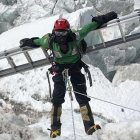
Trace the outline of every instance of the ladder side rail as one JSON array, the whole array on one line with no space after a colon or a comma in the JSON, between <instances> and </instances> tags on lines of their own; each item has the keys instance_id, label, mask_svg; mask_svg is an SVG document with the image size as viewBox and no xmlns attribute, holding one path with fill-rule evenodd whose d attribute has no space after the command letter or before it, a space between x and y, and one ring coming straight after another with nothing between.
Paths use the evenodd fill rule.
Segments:
<instances>
[{"instance_id":1,"label":"ladder side rail","mask_svg":"<svg viewBox=\"0 0 140 140\"><path fill-rule=\"evenodd\" d=\"M108 22L108 23L103 25L102 28L107 28L112 26L116 26L114 25L117 24L118 18L119 18L120 22L123 23L130 22L128 21L134 20L140 16L140 9L139 11L135 11L134 13L128 15L122 16L117 18L117 19L112 20Z\"/></svg>"},{"instance_id":2,"label":"ladder side rail","mask_svg":"<svg viewBox=\"0 0 140 140\"><path fill-rule=\"evenodd\" d=\"M30 66L33 67L32 62L33 64L33 62L28 52L26 51L24 52L23 52L26 58L29 63Z\"/></svg>"},{"instance_id":3,"label":"ladder side rail","mask_svg":"<svg viewBox=\"0 0 140 140\"><path fill-rule=\"evenodd\" d=\"M46 57L44 58L46 59L42 59L37 61L32 61L32 60L28 52L29 51L33 50L35 48L26 50L21 50L21 48L13 48L15 49L10 49L10 51L8 50L9 51L4 51L4 53L3 54L1 53L3 55L5 55L0 59L7 59L8 63L10 64L11 68L5 69L1 71L0 72L0 77L4 77L8 75L12 75L20 72L32 69L46 65L50 64L50 62L48 58L46 58L50 55L45 51L47 50L42 49L43 52ZM10 57L17 54L21 54L19 53L23 53L25 56L28 62L28 63L18 66L16 66L12 58ZM14 52L15 51L17 52Z\"/></svg>"},{"instance_id":4,"label":"ladder side rail","mask_svg":"<svg viewBox=\"0 0 140 140\"><path fill-rule=\"evenodd\" d=\"M2 51L1 53L0 51L0 59L6 58L6 56L12 56L10 54L19 52L20 54L22 50L20 49L22 48L17 47L15 48L14 48Z\"/></svg>"},{"instance_id":5,"label":"ladder side rail","mask_svg":"<svg viewBox=\"0 0 140 140\"><path fill-rule=\"evenodd\" d=\"M106 48L115 46L121 44L123 44L124 42L122 38L118 38L120 39L117 39L106 42ZM100 44L99 44L92 46L88 46L87 49L86 53L88 53L96 51L103 49L105 49L105 48L101 42ZM125 37L126 40L125 44L127 42L129 42L140 39L140 33L135 33L137 34L133 34Z\"/></svg>"},{"instance_id":6,"label":"ladder side rail","mask_svg":"<svg viewBox=\"0 0 140 140\"><path fill-rule=\"evenodd\" d=\"M117 25L118 23L117 24L118 19L113 20L114 22L110 24L105 24L99 29L93 30L96 31L102 29L106 29ZM121 21L121 25L122 23L126 23L139 18L139 16L135 17L134 17L130 19L127 19L123 21Z\"/></svg>"},{"instance_id":7,"label":"ladder side rail","mask_svg":"<svg viewBox=\"0 0 140 140\"><path fill-rule=\"evenodd\" d=\"M140 39L140 33L136 33L128 36L126 36L126 42L132 41L135 40Z\"/></svg>"},{"instance_id":8,"label":"ladder side rail","mask_svg":"<svg viewBox=\"0 0 140 140\"><path fill-rule=\"evenodd\" d=\"M117 26L118 25L123 41L126 42L126 39L125 39L125 34L124 34L124 31L123 32L122 25L121 25L123 22L120 22L120 19L119 18L118 19L115 19L115 21L116 23L111 25L111 26L103 27L103 28L98 29L99 30L99 34L101 39L104 47L106 47L106 42L104 40L103 36L101 31L102 29L106 29L112 26ZM124 23L128 22L128 21L136 19L136 18L140 18L140 13L137 13L134 18L133 15L131 15L131 19L124 18L125 19ZM122 40L120 39L119 40L121 40L121 42L120 43L122 43ZM116 41L114 40L114 44ZM128 17L127 15L126 17ZM97 31L96 29L95 31ZM97 44L96 46L98 46ZM110 24L109 25L110 25ZM112 40L113 41L113 40Z\"/></svg>"},{"instance_id":9,"label":"ladder side rail","mask_svg":"<svg viewBox=\"0 0 140 140\"><path fill-rule=\"evenodd\" d=\"M99 50L105 48L105 47L109 47L120 44L124 42L127 42L138 39L140 37L139 34L135 34L125 37L124 33L122 29L122 27L120 23L121 20L121 23L125 23L129 21L133 20L137 18L140 18L140 14L138 11L137 13L122 17L119 18L121 19L116 19L112 21L107 24L106 23L107 27L103 27L99 29L95 30L93 31L97 31L99 30L99 34L102 41L102 43L101 44L97 44L93 47L92 47L91 51ZM33 68L33 63L34 63L31 58L29 54L28 55L28 51L34 50L35 49L39 49L37 48L28 48L25 50L21 48L17 47L17 48L10 49L2 52L0 54L0 59L6 58L11 67L12 70L15 74L17 71L17 67L13 61L11 57L11 56L16 55L21 53L25 53L24 54L26 58L29 63L30 67ZM106 42L105 42L101 31L102 29L106 29L112 26L116 26L117 24L119 27L120 32L122 37L122 40L121 38ZM46 57L46 61L49 62L49 55L42 47L42 50L44 54Z\"/></svg>"},{"instance_id":10,"label":"ladder side rail","mask_svg":"<svg viewBox=\"0 0 140 140\"><path fill-rule=\"evenodd\" d=\"M106 47L104 47L102 43L92 46L88 46L87 49L86 53L89 53L95 51L101 50L106 48L115 46L116 45L122 44L125 42L121 39L123 38L118 38L120 39L117 39L114 41L115 40L106 42Z\"/></svg>"},{"instance_id":11,"label":"ladder side rail","mask_svg":"<svg viewBox=\"0 0 140 140\"><path fill-rule=\"evenodd\" d=\"M6 56L10 56L15 55L21 53L25 51L33 50L34 49L39 49L37 48L29 48L25 50L21 48L18 47L4 51L0 53L0 59L6 58L4 57ZM127 16L123 18L123 17L119 17L119 18L121 22L121 23L125 23L130 21L131 20L135 20L133 19L139 18L140 14L140 13L136 13L134 18L132 15L127 15ZM103 29L106 29L112 26L116 26L118 23L117 24L118 19L114 19L113 21L108 22L108 24L103 25L102 28L94 30L93 32ZM120 19L122 18L122 20ZM131 18L128 18L129 17Z\"/></svg>"},{"instance_id":12,"label":"ladder side rail","mask_svg":"<svg viewBox=\"0 0 140 140\"><path fill-rule=\"evenodd\" d=\"M121 22L125 22L127 20L132 20L138 17L139 15L140 17L140 12L134 12L134 13L127 15L119 17L119 19ZM113 20L108 22L107 25L109 25L117 22L117 19L115 19Z\"/></svg>"},{"instance_id":13,"label":"ladder side rail","mask_svg":"<svg viewBox=\"0 0 140 140\"><path fill-rule=\"evenodd\" d=\"M22 53L26 51L30 51L35 49L39 49L37 48L29 48L24 50L24 49L17 47L12 49L6 50L0 53L0 59L3 59L7 57L12 57L10 56L16 55Z\"/></svg>"},{"instance_id":14,"label":"ladder side rail","mask_svg":"<svg viewBox=\"0 0 140 140\"><path fill-rule=\"evenodd\" d=\"M29 64L26 64L18 66L16 68L16 73L12 68L7 70L8 69L0 71L0 77L4 77L10 75L20 72L28 70L33 69ZM117 45L122 44L124 43L122 38L118 38L120 39L116 39L111 41L106 42L106 48ZM47 59L43 59L45 60L41 60L34 62L33 63L33 67L35 68L48 65L50 64ZM87 49L87 53L94 51L97 51L105 48L103 45L103 43L99 43L101 44L98 44L94 46L88 47ZM140 37L140 33L137 33L132 35L126 36L126 42L128 42L139 39ZM14 68L14 65L13 66Z\"/></svg>"},{"instance_id":15,"label":"ladder side rail","mask_svg":"<svg viewBox=\"0 0 140 140\"><path fill-rule=\"evenodd\" d=\"M45 59L41 59L43 60L39 60L32 63L33 67L31 67L28 63L26 64L21 65L16 67L16 73L20 73L28 70L32 70L32 69L44 66L51 64ZM9 76L15 74L15 73L12 68L10 68L0 71L0 78L3 77Z\"/></svg>"}]
</instances>

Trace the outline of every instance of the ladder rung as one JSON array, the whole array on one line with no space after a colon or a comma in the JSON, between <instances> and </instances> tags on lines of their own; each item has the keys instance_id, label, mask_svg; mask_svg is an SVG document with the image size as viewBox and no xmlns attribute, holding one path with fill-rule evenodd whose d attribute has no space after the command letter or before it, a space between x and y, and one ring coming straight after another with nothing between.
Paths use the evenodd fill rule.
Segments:
<instances>
[{"instance_id":1,"label":"ladder rung","mask_svg":"<svg viewBox=\"0 0 140 140\"><path fill-rule=\"evenodd\" d=\"M49 61L48 57L49 58L48 52L47 54L46 49L44 49L41 47L42 50L44 54L48 60Z\"/></svg>"},{"instance_id":2,"label":"ladder rung","mask_svg":"<svg viewBox=\"0 0 140 140\"><path fill-rule=\"evenodd\" d=\"M118 21L118 26L122 37L124 42L126 42L125 35L123 31L122 27L119 20Z\"/></svg>"},{"instance_id":3,"label":"ladder rung","mask_svg":"<svg viewBox=\"0 0 140 140\"><path fill-rule=\"evenodd\" d=\"M24 54L31 67L33 67L32 62L33 62L28 52L24 52Z\"/></svg>"},{"instance_id":4,"label":"ladder rung","mask_svg":"<svg viewBox=\"0 0 140 140\"><path fill-rule=\"evenodd\" d=\"M25 72L23 71L32 70L34 68L36 68L48 65L51 64L46 60L48 59L44 59L40 60L33 62L33 67L30 67L29 63L17 66L16 69L16 73ZM4 77L15 74L15 73L12 68L7 68L9 69L5 69L1 71L0 72L0 78L3 77Z\"/></svg>"},{"instance_id":5,"label":"ladder rung","mask_svg":"<svg viewBox=\"0 0 140 140\"><path fill-rule=\"evenodd\" d=\"M5 58L9 61L8 62L11 66L14 72L16 72L16 66L12 58L11 57L7 57Z\"/></svg>"},{"instance_id":6,"label":"ladder rung","mask_svg":"<svg viewBox=\"0 0 140 140\"><path fill-rule=\"evenodd\" d=\"M99 30L99 34L102 41L104 47L106 47L106 45L102 34L101 30Z\"/></svg>"},{"instance_id":7,"label":"ladder rung","mask_svg":"<svg viewBox=\"0 0 140 140\"><path fill-rule=\"evenodd\" d=\"M0 53L0 59L7 59L7 60L11 67L8 69L0 70L0 77L4 77L10 75L11 75L28 70L30 70L39 67L49 65L50 63L53 59L53 57L49 58L49 55L45 49L41 48L45 56L45 59L39 60L37 61L33 61L28 51L33 50L38 48L34 48L34 49L30 47L22 48L16 47L18 48L15 48L1 52ZM131 21L132 21L137 18L139 19L140 15L140 11L138 14L138 12L131 15L123 17L118 20L118 19L112 21L108 23L107 22L107 27L104 27L100 29L94 30L94 32L99 31L99 35L100 37L102 42L99 44L95 44L94 47L92 45L91 47L87 49L87 52L97 51L103 49L114 46L128 42L136 40L140 38L140 33L135 33L131 35L125 35L124 30L123 32L122 25L120 24L125 23ZM112 26L118 26L121 34L121 38L112 40L110 41L106 41L105 43L104 37L102 34L101 30L103 29L107 29L108 28ZM28 64L24 64L17 66L16 67L14 60L13 62L12 56L19 54L22 54L20 53L24 53L25 56L28 62L26 63Z\"/></svg>"},{"instance_id":8,"label":"ladder rung","mask_svg":"<svg viewBox=\"0 0 140 140\"><path fill-rule=\"evenodd\" d=\"M125 43L122 38L120 38L106 42L106 48L111 47L118 45L123 44ZM93 46L88 46L87 49L87 53L100 50L103 49L104 49L103 43L99 43L101 44L97 44ZM137 34L133 34L125 37L127 43L128 42L135 41L139 39L140 37L140 33L135 33Z\"/></svg>"}]
</instances>

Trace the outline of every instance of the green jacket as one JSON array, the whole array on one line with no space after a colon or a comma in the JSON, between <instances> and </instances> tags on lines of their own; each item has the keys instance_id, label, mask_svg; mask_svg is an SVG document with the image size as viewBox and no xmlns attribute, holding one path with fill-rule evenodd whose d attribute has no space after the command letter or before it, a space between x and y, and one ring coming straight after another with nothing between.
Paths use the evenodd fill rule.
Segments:
<instances>
[{"instance_id":1,"label":"green jacket","mask_svg":"<svg viewBox=\"0 0 140 140\"><path fill-rule=\"evenodd\" d=\"M61 64L68 64L77 62L80 58L79 52L78 54L75 44L74 46L74 42L69 42L68 45L69 49L67 53L65 54L62 53L60 49L60 47L58 43L54 43L53 41L54 60L54 62ZM100 25L96 22L93 22L89 24L84 26L82 29L75 31L76 30L72 31L76 34L76 41L79 46L80 41L91 31L92 31L98 27ZM35 39L34 42L36 45L40 45L41 46L45 49L49 49L49 36L47 33L46 35L39 39Z\"/></svg>"}]
</instances>

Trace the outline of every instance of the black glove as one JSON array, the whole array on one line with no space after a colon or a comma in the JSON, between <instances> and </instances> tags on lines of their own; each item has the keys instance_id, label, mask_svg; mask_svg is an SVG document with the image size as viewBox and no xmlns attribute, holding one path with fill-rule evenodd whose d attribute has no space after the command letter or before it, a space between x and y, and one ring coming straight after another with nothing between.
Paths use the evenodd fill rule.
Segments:
<instances>
[{"instance_id":1,"label":"black glove","mask_svg":"<svg viewBox=\"0 0 140 140\"><path fill-rule=\"evenodd\" d=\"M98 22L99 26L98 29L100 27L104 24L116 18L117 18L117 14L113 11L108 13L107 14L96 17L94 17L92 18L92 22Z\"/></svg>"},{"instance_id":2,"label":"black glove","mask_svg":"<svg viewBox=\"0 0 140 140\"><path fill-rule=\"evenodd\" d=\"M33 43L35 42L32 42L36 39L40 39L38 37L34 37L30 39L29 38L25 38L21 40L20 41L20 45L21 43L20 48L28 47L27 46L29 47L36 48L40 47L40 46Z\"/></svg>"}]
</instances>

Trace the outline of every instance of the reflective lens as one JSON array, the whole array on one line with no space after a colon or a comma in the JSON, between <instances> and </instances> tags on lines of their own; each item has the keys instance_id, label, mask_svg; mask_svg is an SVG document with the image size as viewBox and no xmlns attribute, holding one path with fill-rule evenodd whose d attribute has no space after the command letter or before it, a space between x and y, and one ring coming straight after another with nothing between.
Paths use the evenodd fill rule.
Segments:
<instances>
[{"instance_id":1,"label":"reflective lens","mask_svg":"<svg viewBox=\"0 0 140 140\"><path fill-rule=\"evenodd\" d=\"M66 31L61 31L63 32L57 31L55 32L56 36L66 36L68 32Z\"/></svg>"}]
</instances>

